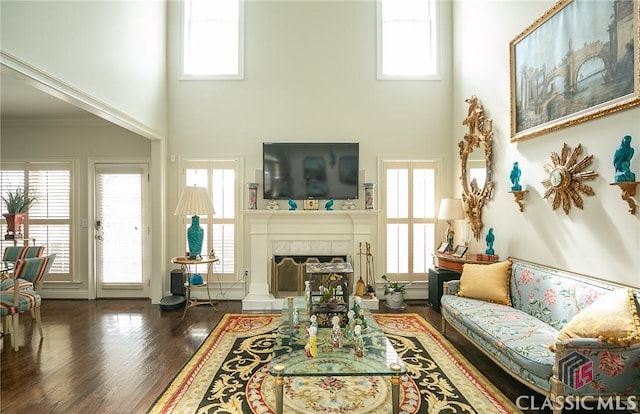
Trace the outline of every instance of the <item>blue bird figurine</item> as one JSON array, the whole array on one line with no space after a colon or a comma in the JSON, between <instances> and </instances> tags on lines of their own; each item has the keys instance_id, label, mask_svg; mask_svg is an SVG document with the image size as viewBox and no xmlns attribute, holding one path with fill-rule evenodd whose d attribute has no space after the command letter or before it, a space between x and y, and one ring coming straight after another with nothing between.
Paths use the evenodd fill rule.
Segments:
<instances>
[{"instance_id":1,"label":"blue bird figurine","mask_svg":"<svg viewBox=\"0 0 640 414\"><path fill-rule=\"evenodd\" d=\"M332 210L333 210L334 201L332 198L325 203L325 209L329 211Z\"/></svg>"},{"instance_id":2,"label":"blue bird figurine","mask_svg":"<svg viewBox=\"0 0 640 414\"><path fill-rule=\"evenodd\" d=\"M293 199L289 199L288 202L289 206L290 206L289 210L296 210L297 208L297 204Z\"/></svg>"}]
</instances>

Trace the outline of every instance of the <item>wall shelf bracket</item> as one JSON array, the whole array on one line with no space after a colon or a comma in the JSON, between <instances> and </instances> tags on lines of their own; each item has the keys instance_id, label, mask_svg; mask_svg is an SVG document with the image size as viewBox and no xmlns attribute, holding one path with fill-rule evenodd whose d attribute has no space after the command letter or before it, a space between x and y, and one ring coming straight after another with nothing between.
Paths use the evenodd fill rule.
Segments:
<instances>
[{"instance_id":1,"label":"wall shelf bracket","mask_svg":"<svg viewBox=\"0 0 640 414\"><path fill-rule=\"evenodd\" d=\"M627 202L629 207L629 213L634 215L636 211L636 203L633 197L636 193L636 187L640 182L636 181L625 181L621 182L610 183L610 185L620 187L622 192L621 198Z\"/></svg>"},{"instance_id":2,"label":"wall shelf bracket","mask_svg":"<svg viewBox=\"0 0 640 414\"><path fill-rule=\"evenodd\" d=\"M508 191L514 195L515 201L519 208L520 212L523 212L524 206L523 200L525 195L525 194L529 192L529 190L522 190L518 191Z\"/></svg>"}]
</instances>

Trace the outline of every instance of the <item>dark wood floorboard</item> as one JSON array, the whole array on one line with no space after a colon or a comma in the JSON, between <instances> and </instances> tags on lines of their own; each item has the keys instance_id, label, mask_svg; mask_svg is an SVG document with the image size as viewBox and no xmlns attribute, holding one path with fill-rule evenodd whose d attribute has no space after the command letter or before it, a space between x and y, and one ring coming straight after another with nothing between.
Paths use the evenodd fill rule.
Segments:
<instances>
[{"instance_id":1,"label":"dark wood floorboard","mask_svg":"<svg viewBox=\"0 0 640 414\"><path fill-rule=\"evenodd\" d=\"M164 312L147 300L104 299L91 301L73 300L44 300L42 306L42 318L45 338L41 341L34 323L28 314L20 317L19 352L13 352L9 336L2 337L0 343L0 413L145 413L179 370L196 350L225 313L242 313L240 301L220 302L218 313L208 306L191 307L183 320L181 311ZM544 399L519 383L499 368L452 329L447 329L447 336L457 349L507 396L514 402L520 396L533 396L539 409ZM440 315L424 302L411 302L403 312L420 314L440 331ZM550 410L523 410L527 413L546 413ZM382 305L379 312L389 312Z\"/></svg>"}]
</instances>

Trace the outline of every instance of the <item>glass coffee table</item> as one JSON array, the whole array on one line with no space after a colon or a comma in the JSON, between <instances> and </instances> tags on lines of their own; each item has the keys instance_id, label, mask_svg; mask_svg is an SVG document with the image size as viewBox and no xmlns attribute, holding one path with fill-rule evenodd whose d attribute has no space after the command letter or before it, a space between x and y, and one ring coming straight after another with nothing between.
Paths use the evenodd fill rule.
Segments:
<instances>
[{"instance_id":1,"label":"glass coffee table","mask_svg":"<svg viewBox=\"0 0 640 414\"><path fill-rule=\"evenodd\" d=\"M283 390L285 377L342 376L389 376L391 381L393 414L398 414L400 397L399 393L400 377L408 371L390 342L369 312L365 308L365 317L367 328L363 330L364 354L361 358L355 355L352 339L343 338L343 346L335 349L331 342L331 328L318 327L317 342L317 356L308 358L304 348L307 342L306 329L309 324L309 315L304 297L297 297L284 300L281 318L276 337L276 341L269 368L270 373L275 379L276 403L276 413L283 414ZM293 308L298 310L300 322L298 327L293 326Z\"/></svg>"}]
</instances>

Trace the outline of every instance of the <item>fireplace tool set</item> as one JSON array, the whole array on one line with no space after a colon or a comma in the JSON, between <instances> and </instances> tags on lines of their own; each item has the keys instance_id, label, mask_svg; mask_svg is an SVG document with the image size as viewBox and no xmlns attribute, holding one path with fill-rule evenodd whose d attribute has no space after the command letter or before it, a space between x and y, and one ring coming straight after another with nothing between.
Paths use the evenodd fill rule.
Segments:
<instances>
[{"instance_id":1,"label":"fireplace tool set","mask_svg":"<svg viewBox=\"0 0 640 414\"><path fill-rule=\"evenodd\" d=\"M357 282L355 288L355 295L360 296L367 299L371 298L369 291L373 289L372 285L374 281L373 270L373 256L371 252L371 247L370 243L366 242L365 245L365 251L363 254L362 247L362 243L359 244L360 269L359 267L360 275L359 279ZM363 279L362 272L363 274L363 267L362 263L363 259L363 256L365 256L365 265L366 263L365 277L366 283Z\"/></svg>"}]
</instances>

